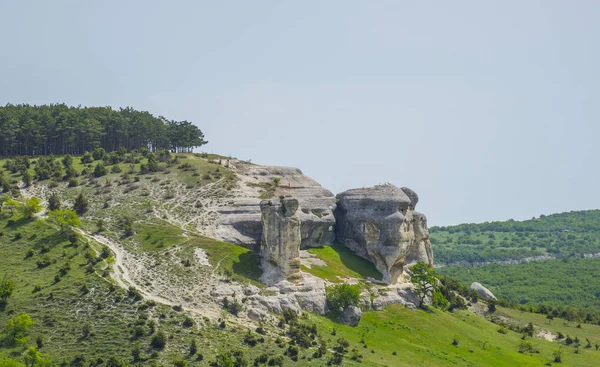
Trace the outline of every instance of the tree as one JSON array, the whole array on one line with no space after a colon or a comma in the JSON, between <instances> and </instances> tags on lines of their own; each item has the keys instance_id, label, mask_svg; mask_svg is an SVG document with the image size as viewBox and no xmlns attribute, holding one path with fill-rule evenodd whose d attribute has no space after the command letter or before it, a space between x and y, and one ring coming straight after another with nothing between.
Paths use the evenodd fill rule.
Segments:
<instances>
[{"instance_id":1,"label":"tree","mask_svg":"<svg viewBox=\"0 0 600 367\"><path fill-rule=\"evenodd\" d=\"M103 160L104 156L105 158L106 153L105 149L101 148L96 148L92 154L93 159L97 161L99 160Z\"/></svg>"},{"instance_id":2,"label":"tree","mask_svg":"<svg viewBox=\"0 0 600 367\"><path fill-rule=\"evenodd\" d=\"M193 356L194 355L197 353L197 342L195 338L193 338L190 344L189 355Z\"/></svg>"},{"instance_id":3,"label":"tree","mask_svg":"<svg viewBox=\"0 0 600 367\"><path fill-rule=\"evenodd\" d=\"M79 217L75 211L67 209L58 209L60 210L51 211L48 215L50 219L54 221L61 226L61 229L63 233L71 227L79 227L80 223Z\"/></svg>"},{"instance_id":4,"label":"tree","mask_svg":"<svg viewBox=\"0 0 600 367\"><path fill-rule=\"evenodd\" d=\"M81 159L81 163L84 164L88 164L92 162L93 160L92 156L89 152L85 152L82 157Z\"/></svg>"},{"instance_id":5,"label":"tree","mask_svg":"<svg viewBox=\"0 0 600 367\"><path fill-rule=\"evenodd\" d=\"M107 172L106 168L103 163L99 162L95 165L94 171L93 173L94 177L101 177L107 174Z\"/></svg>"},{"instance_id":6,"label":"tree","mask_svg":"<svg viewBox=\"0 0 600 367\"><path fill-rule=\"evenodd\" d=\"M9 279L6 274L3 279L0 282L0 303L6 303L7 299L11 296L15 288L15 284L13 279Z\"/></svg>"},{"instance_id":7,"label":"tree","mask_svg":"<svg viewBox=\"0 0 600 367\"><path fill-rule=\"evenodd\" d=\"M26 337L28 330L34 323L29 314L25 313L21 313L10 318L7 322L4 327L6 337L8 337L11 344L13 344L19 339Z\"/></svg>"},{"instance_id":8,"label":"tree","mask_svg":"<svg viewBox=\"0 0 600 367\"><path fill-rule=\"evenodd\" d=\"M30 197L25 203L22 208L23 214L24 214L26 218L30 219L33 215L34 214L40 212L43 208L40 202L40 199L36 197Z\"/></svg>"},{"instance_id":9,"label":"tree","mask_svg":"<svg viewBox=\"0 0 600 367\"><path fill-rule=\"evenodd\" d=\"M33 367L37 364L41 363L43 358L43 356L39 351L37 346L30 346L24 351L23 356L25 361L25 365L26 367L30 366Z\"/></svg>"},{"instance_id":10,"label":"tree","mask_svg":"<svg viewBox=\"0 0 600 367\"><path fill-rule=\"evenodd\" d=\"M158 169L158 164L154 154L150 153L147 157L148 159L148 164L147 164L149 172L156 172Z\"/></svg>"},{"instance_id":11,"label":"tree","mask_svg":"<svg viewBox=\"0 0 600 367\"><path fill-rule=\"evenodd\" d=\"M27 187L31 185L32 181L32 177L28 170L24 170L22 176L22 180L25 186Z\"/></svg>"},{"instance_id":12,"label":"tree","mask_svg":"<svg viewBox=\"0 0 600 367\"><path fill-rule=\"evenodd\" d=\"M358 285L353 285L342 283L342 284L329 287L326 288L326 297L327 303L330 309L336 312L345 310L349 306L358 306L360 302L360 289Z\"/></svg>"},{"instance_id":13,"label":"tree","mask_svg":"<svg viewBox=\"0 0 600 367\"><path fill-rule=\"evenodd\" d=\"M76 198L73 206L73 210L78 214L80 215L86 212L88 207L88 201L84 196L82 192L80 192L78 196Z\"/></svg>"},{"instance_id":14,"label":"tree","mask_svg":"<svg viewBox=\"0 0 600 367\"><path fill-rule=\"evenodd\" d=\"M14 209L19 207L20 205L21 207L21 203L13 199L9 198L7 198L4 203L4 207L5 205L10 211L12 216L14 213Z\"/></svg>"},{"instance_id":15,"label":"tree","mask_svg":"<svg viewBox=\"0 0 600 367\"><path fill-rule=\"evenodd\" d=\"M57 194L56 193L52 193L49 198L48 201L48 210L51 211L57 210L60 209L61 205L60 200Z\"/></svg>"},{"instance_id":16,"label":"tree","mask_svg":"<svg viewBox=\"0 0 600 367\"><path fill-rule=\"evenodd\" d=\"M67 155L63 157L62 162L66 169L67 168L72 167L73 161L72 157L68 154Z\"/></svg>"},{"instance_id":17,"label":"tree","mask_svg":"<svg viewBox=\"0 0 600 367\"><path fill-rule=\"evenodd\" d=\"M425 262L419 261L414 265L409 268L412 273L411 281L413 284L418 297L419 297L421 307L424 307L424 301L425 297L430 296L437 290L437 281L436 274L434 269L429 267Z\"/></svg>"}]
</instances>

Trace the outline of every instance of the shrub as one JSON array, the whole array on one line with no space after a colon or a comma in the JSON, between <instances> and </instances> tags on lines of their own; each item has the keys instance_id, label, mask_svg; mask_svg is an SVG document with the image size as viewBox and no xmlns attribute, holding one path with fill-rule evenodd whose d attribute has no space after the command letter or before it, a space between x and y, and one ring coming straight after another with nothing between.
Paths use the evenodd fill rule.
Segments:
<instances>
[{"instance_id":1,"label":"shrub","mask_svg":"<svg viewBox=\"0 0 600 367\"><path fill-rule=\"evenodd\" d=\"M360 289L358 285L352 285L343 283L345 284L336 285L326 288L326 295L327 303L331 310L335 312L342 311L347 307L352 305L357 306L360 302Z\"/></svg>"},{"instance_id":2,"label":"shrub","mask_svg":"<svg viewBox=\"0 0 600 367\"><path fill-rule=\"evenodd\" d=\"M297 322L298 318L298 314L293 309L287 308L288 309L284 309L282 315L286 324L288 324Z\"/></svg>"},{"instance_id":3,"label":"shrub","mask_svg":"<svg viewBox=\"0 0 600 367\"><path fill-rule=\"evenodd\" d=\"M7 299L11 296L13 292L15 287L15 283L13 279L8 279L6 275L4 277L0 283L0 303L6 303Z\"/></svg>"},{"instance_id":4,"label":"shrub","mask_svg":"<svg viewBox=\"0 0 600 367\"><path fill-rule=\"evenodd\" d=\"M81 163L84 164L88 164L92 162L92 156L89 152L85 152L81 159Z\"/></svg>"},{"instance_id":5,"label":"shrub","mask_svg":"<svg viewBox=\"0 0 600 367\"><path fill-rule=\"evenodd\" d=\"M75 202L73 206L73 210L78 214L80 215L86 212L89 204L88 205L88 200L84 197L83 193L78 193L80 194L76 197Z\"/></svg>"},{"instance_id":6,"label":"shrub","mask_svg":"<svg viewBox=\"0 0 600 367\"><path fill-rule=\"evenodd\" d=\"M183 326L188 328L194 326L195 322L194 321L191 317L187 316L183 322L182 324Z\"/></svg>"},{"instance_id":7,"label":"shrub","mask_svg":"<svg viewBox=\"0 0 600 367\"><path fill-rule=\"evenodd\" d=\"M450 303L446 298L441 292L435 291L437 292L433 292L433 299L432 303L434 307L438 308L444 311L449 309Z\"/></svg>"},{"instance_id":8,"label":"shrub","mask_svg":"<svg viewBox=\"0 0 600 367\"><path fill-rule=\"evenodd\" d=\"M151 340L150 344L153 348L158 349L163 349L166 345L167 339L166 334L162 331L158 331L158 332L154 334Z\"/></svg>"}]
</instances>

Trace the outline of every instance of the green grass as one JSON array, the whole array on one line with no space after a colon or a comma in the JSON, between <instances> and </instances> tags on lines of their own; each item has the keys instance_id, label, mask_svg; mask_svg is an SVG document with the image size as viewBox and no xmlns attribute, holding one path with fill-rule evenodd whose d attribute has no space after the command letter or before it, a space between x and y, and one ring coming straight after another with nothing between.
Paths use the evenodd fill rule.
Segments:
<instances>
[{"instance_id":1,"label":"green grass","mask_svg":"<svg viewBox=\"0 0 600 367\"><path fill-rule=\"evenodd\" d=\"M250 282L261 287L265 286L257 281L262 274L259 264L259 257L255 252L240 246L216 240L206 237L192 236L188 242L190 248L198 247L203 249L206 253L211 266L217 271L228 274L241 281Z\"/></svg>"},{"instance_id":2,"label":"green grass","mask_svg":"<svg viewBox=\"0 0 600 367\"><path fill-rule=\"evenodd\" d=\"M552 353L558 348L557 344L537 339L527 338L541 353L523 354L518 352L521 335L510 331L506 334L497 333L498 326L484 319L466 311L451 313L434 310L428 312L420 310L412 311L402 306L388 306L383 312L367 311L356 328L340 325L324 317L311 315L311 319L316 321L326 338L330 339L332 345L340 337L346 338L351 344L350 350L356 346L364 358L363 365L368 366L541 366L552 360ZM563 361L562 366L596 366L600 353L594 350L587 349L579 354L574 354L574 348L565 347ZM458 346L451 345L455 337L458 341ZM336 336L331 335L332 328L336 329ZM361 344L361 338L366 343L367 347Z\"/></svg>"},{"instance_id":3,"label":"green grass","mask_svg":"<svg viewBox=\"0 0 600 367\"><path fill-rule=\"evenodd\" d=\"M301 270L335 283L341 282L340 278L355 278L364 279L370 277L381 281L382 275L375 267L372 263L359 256L344 246L339 244L332 246L326 246L319 248L314 248L308 249L308 252L314 254L328 265L324 266L318 266L312 265L310 269L303 265Z\"/></svg>"},{"instance_id":4,"label":"green grass","mask_svg":"<svg viewBox=\"0 0 600 367\"><path fill-rule=\"evenodd\" d=\"M524 324L531 322L538 327L556 334L560 331L565 337L569 335L574 338L577 336L585 347L586 342L586 338L590 340L593 348L595 343L600 344L600 326L596 325L573 322L558 318L548 320L545 315L527 312L506 308L498 307L496 313L499 315L505 315ZM576 327L580 324L580 328Z\"/></svg>"},{"instance_id":5,"label":"green grass","mask_svg":"<svg viewBox=\"0 0 600 367\"><path fill-rule=\"evenodd\" d=\"M178 153L179 163L170 165L166 163L159 162L159 165L163 171L145 174L140 174L140 164L147 164L147 158L141 158L139 163L132 164L128 163L119 163L114 165L106 164L107 174L96 179L105 183L106 179L115 180L127 173L132 179L136 176L142 177L147 176L166 176L171 175L176 172L175 176L183 183L190 185L200 185L213 182L221 178L225 178L229 182L235 182L235 174L229 169L216 163L218 160L217 156L209 158L202 158L198 155L187 153ZM74 169L80 173L85 169L92 179L94 167L98 164L98 161L86 164L81 163L81 156L72 156ZM14 174L5 169L4 176L11 179L18 180L22 177L18 172ZM111 173L112 166L118 166L122 172L118 173ZM34 177L34 170L35 164L32 164L28 171ZM179 166L186 163L191 167L186 169L179 169ZM7 159L0 159L0 166L2 170ZM32 163L38 160L35 158L30 158ZM55 158L59 161L63 158L59 156ZM82 176L77 178L82 183ZM209 175L208 179L204 178L204 175ZM45 181L53 181L51 179Z\"/></svg>"},{"instance_id":6,"label":"green grass","mask_svg":"<svg viewBox=\"0 0 600 367\"><path fill-rule=\"evenodd\" d=\"M159 251L184 242L188 239L182 235L182 230L166 222L159 220L152 220L149 222L139 222L134 224L133 227L135 233L132 240L136 241L144 251Z\"/></svg>"}]
</instances>

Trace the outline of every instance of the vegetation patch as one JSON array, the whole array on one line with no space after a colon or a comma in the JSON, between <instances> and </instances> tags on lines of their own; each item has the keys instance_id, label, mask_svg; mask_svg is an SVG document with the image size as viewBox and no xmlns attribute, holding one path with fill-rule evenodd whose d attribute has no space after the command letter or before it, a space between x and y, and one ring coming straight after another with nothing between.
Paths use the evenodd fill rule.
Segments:
<instances>
[{"instance_id":1,"label":"vegetation patch","mask_svg":"<svg viewBox=\"0 0 600 367\"><path fill-rule=\"evenodd\" d=\"M372 278L378 280L382 280L382 275L371 262L357 255L343 245L337 244L333 246L326 246L319 248L313 248L306 250L310 253L315 255L326 263L326 266L319 266L313 265L309 268L303 265L301 270L335 283L343 282L340 278L356 278L361 279Z\"/></svg>"}]
</instances>

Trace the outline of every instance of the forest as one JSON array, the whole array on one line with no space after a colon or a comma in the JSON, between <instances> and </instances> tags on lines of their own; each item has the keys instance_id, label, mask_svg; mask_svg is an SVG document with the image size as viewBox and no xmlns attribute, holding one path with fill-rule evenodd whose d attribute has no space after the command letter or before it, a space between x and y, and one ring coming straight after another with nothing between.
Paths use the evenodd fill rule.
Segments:
<instances>
[{"instance_id":1,"label":"forest","mask_svg":"<svg viewBox=\"0 0 600 367\"><path fill-rule=\"evenodd\" d=\"M452 277L467 287L473 282L480 282L490 289L496 296L513 301L523 305L540 304L555 305L584 308L597 310L600 305L600 275L597 270L600 265L600 259L560 259L513 265L506 265L492 264L483 266L471 267L452 266L439 269L442 274Z\"/></svg>"},{"instance_id":2,"label":"forest","mask_svg":"<svg viewBox=\"0 0 600 367\"><path fill-rule=\"evenodd\" d=\"M9 104L0 108L0 156L17 156L62 155L67 154L78 155L101 148L110 153L121 147L129 151L144 148L154 151L167 149L173 152L188 152L207 143L201 130L191 122L169 120L162 116L156 117L145 111L138 111L129 107L115 110L110 107L71 107L64 104L36 105L15 105Z\"/></svg>"},{"instance_id":3,"label":"forest","mask_svg":"<svg viewBox=\"0 0 600 367\"><path fill-rule=\"evenodd\" d=\"M575 211L550 215L523 221L488 222L479 224L463 224L455 226L430 228L430 236L436 258L436 263L449 265L459 263L464 265L499 261L516 260L537 256L543 256L555 258L578 258L600 252L600 210L588 210L586 211Z\"/></svg>"}]
</instances>

